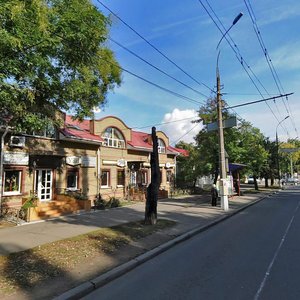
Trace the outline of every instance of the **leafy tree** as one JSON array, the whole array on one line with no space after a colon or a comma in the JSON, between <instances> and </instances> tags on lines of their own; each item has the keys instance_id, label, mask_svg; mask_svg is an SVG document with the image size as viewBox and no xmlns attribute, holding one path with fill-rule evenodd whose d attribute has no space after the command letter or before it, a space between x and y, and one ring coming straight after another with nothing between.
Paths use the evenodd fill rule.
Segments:
<instances>
[{"instance_id":1,"label":"leafy tree","mask_svg":"<svg viewBox=\"0 0 300 300\"><path fill-rule=\"evenodd\" d=\"M248 172L251 172L254 176L256 190L258 188L256 178L262 174L264 168L267 164L267 160L269 155L264 146L264 136L259 130L244 120L240 119L237 126L232 128L226 128L224 131L224 138L225 148L229 158L229 161L241 163L248 165ZM202 161L202 173L208 175L213 173L216 181L219 174L219 157L218 132L214 131L208 132L204 127L195 138L197 147L199 151L199 156ZM199 111L199 117L207 123L214 122L217 120L216 109L216 99L209 99L205 106L201 107ZM234 116L227 111L223 111L223 118L226 119Z\"/></svg>"},{"instance_id":2,"label":"leafy tree","mask_svg":"<svg viewBox=\"0 0 300 300\"><path fill-rule=\"evenodd\" d=\"M271 142L269 138L265 138L264 141L264 146L265 150L269 153L267 160L267 162L263 167L261 172L261 176L265 178L265 187L268 187L268 180L271 179L271 184L273 187L274 181L274 179L278 177L278 160L277 162L278 157L277 150L277 146L276 142L272 141Z\"/></svg>"},{"instance_id":3,"label":"leafy tree","mask_svg":"<svg viewBox=\"0 0 300 300\"><path fill-rule=\"evenodd\" d=\"M300 142L297 140L290 139L285 143L280 143L279 146L279 154L280 168L282 172L283 173L290 174L290 177L294 175L290 173L298 172L298 170L300 162L300 151L290 152L285 152L285 149L300 149ZM292 161L293 170L291 170L291 163Z\"/></svg>"},{"instance_id":4,"label":"leafy tree","mask_svg":"<svg viewBox=\"0 0 300 300\"><path fill-rule=\"evenodd\" d=\"M241 152L240 161L248 166L249 170L252 172L254 179L255 189L258 190L257 180L256 179L263 174L263 171L266 167L268 162L269 152L265 149L264 144L265 138L258 128L253 127L249 122L244 122L240 128L240 132L242 139L239 145L242 151Z\"/></svg>"},{"instance_id":5,"label":"leafy tree","mask_svg":"<svg viewBox=\"0 0 300 300\"><path fill-rule=\"evenodd\" d=\"M96 106L103 106L106 102L106 98L108 91L121 82L121 72L112 52L105 44L107 38L110 21L92 5L90 0L23 0L0 0L0 115L3 119L8 116L10 126L14 126L19 130L28 128L33 129L40 129L41 115L55 121L55 114L57 110L72 111L79 120L92 115L91 109Z\"/></svg>"},{"instance_id":6,"label":"leafy tree","mask_svg":"<svg viewBox=\"0 0 300 300\"><path fill-rule=\"evenodd\" d=\"M187 150L189 153L189 157L179 156L177 159L177 168L176 187L189 188L195 187L196 181L198 177L202 175L201 172L202 169L200 165L202 162L199 156L199 152L197 148L191 143L186 143L182 141L176 145L176 147Z\"/></svg>"}]
</instances>

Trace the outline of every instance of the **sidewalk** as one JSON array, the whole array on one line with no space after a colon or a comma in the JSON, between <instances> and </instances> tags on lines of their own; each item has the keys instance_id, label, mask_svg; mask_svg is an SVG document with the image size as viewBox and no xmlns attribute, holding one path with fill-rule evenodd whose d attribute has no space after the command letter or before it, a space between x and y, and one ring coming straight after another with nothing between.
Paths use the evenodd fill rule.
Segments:
<instances>
[{"instance_id":1,"label":"sidewalk","mask_svg":"<svg viewBox=\"0 0 300 300\"><path fill-rule=\"evenodd\" d=\"M171 228L156 233L131 244L117 257L109 258L105 257L94 266L81 266L69 277L76 278L76 284L61 281L55 285L55 292L52 283L39 289L45 289L38 299L51 299L55 294L49 295L46 291L62 295L57 299L77 299L91 290L102 285L116 277L121 275L145 261L166 250L178 243L200 232L262 199L273 193L248 194L244 196L231 198L229 202L229 211L225 212L218 206L213 208L210 203L210 195L199 195L175 199L167 199L158 202L158 218L174 220L177 224ZM10 253L26 250L44 244L75 236L95 230L101 227L108 227L132 221L144 219L145 203L138 203L130 206L101 211L72 215L42 222L14 227L0 229L0 255L6 255ZM23 295L18 295L18 299L35 299L35 297ZM67 290L77 285L78 287L63 294ZM108 270L112 270L98 277L96 276ZM92 276L87 281L88 273ZM119 264L125 264L116 268Z\"/></svg>"}]
</instances>

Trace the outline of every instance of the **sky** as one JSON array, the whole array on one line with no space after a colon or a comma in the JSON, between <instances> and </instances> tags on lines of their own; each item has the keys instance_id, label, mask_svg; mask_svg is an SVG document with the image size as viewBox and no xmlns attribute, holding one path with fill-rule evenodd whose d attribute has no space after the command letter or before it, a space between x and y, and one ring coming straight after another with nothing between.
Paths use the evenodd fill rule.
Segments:
<instances>
[{"instance_id":1,"label":"sky","mask_svg":"<svg viewBox=\"0 0 300 300\"><path fill-rule=\"evenodd\" d=\"M122 84L107 95L107 105L99 112L95 114L96 119L111 115L121 118L129 127L136 130L150 133L152 125L167 134L172 145L181 140L193 143L193 138L203 125L191 122L197 119L197 112L209 97L215 97L217 56L220 50L218 64L221 81L223 98L229 107L249 102L291 93L291 95L237 108L230 111L260 129L264 135L275 141L276 131L281 142L289 138L298 138L300 114L300 108L297 102L300 89L300 41L299 36L300 4L299 0L213 0L162 0L109 0L91 0L104 15L111 15L112 23L107 44L113 51L118 62L124 70L122 74ZM233 20L241 11L244 15L230 30L217 49L216 48L224 33L232 24Z\"/></svg>"}]
</instances>

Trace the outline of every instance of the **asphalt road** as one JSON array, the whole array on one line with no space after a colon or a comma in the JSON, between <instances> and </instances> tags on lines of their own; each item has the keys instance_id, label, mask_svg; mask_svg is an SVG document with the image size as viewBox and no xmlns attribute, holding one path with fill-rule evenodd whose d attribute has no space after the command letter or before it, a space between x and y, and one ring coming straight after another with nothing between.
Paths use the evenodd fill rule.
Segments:
<instances>
[{"instance_id":1,"label":"asphalt road","mask_svg":"<svg viewBox=\"0 0 300 300\"><path fill-rule=\"evenodd\" d=\"M144 300L155 299L243 299L300 299L300 286L299 282L300 272L300 188L294 187L272 196L247 209L185 242L180 244L88 295L83 299L140 299Z\"/></svg>"}]
</instances>

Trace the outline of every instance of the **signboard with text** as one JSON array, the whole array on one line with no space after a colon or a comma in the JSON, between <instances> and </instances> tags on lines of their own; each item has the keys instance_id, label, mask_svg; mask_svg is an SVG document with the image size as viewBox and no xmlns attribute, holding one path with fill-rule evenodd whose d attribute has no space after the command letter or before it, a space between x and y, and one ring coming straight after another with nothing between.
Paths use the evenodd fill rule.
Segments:
<instances>
[{"instance_id":1,"label":"signboard with text","mask_svg":"<svg viewBox=\"0 0 300 300\"><path fill-rule=\"evenodd\" d=\"M90 156L82 156L81 159L81 165L84 167L96 167L96 157Z\"/></svg>"},{"instance_id":2,"label":"signboard with text","mask_svg":"<svg viewBox=\"0 0 300 300\"><path fill-rule=\"evenodd\" d=\"M20 152L4 152L3 164L20 165L28 165L29 163L29 157L28 153Z\"/></svg>"}]
</instances>

